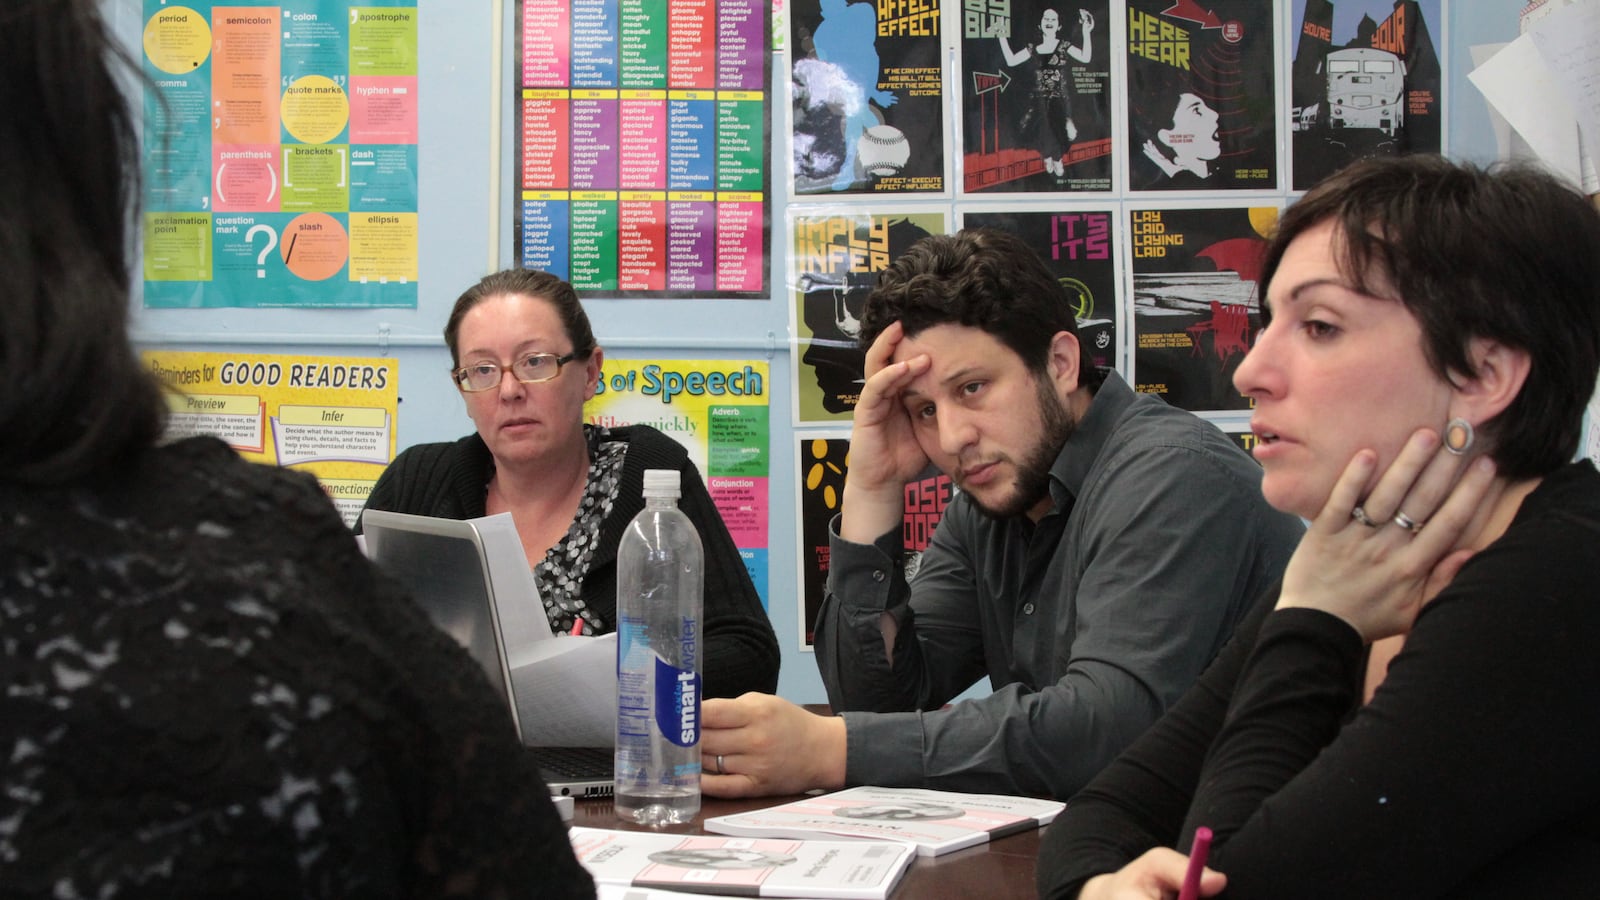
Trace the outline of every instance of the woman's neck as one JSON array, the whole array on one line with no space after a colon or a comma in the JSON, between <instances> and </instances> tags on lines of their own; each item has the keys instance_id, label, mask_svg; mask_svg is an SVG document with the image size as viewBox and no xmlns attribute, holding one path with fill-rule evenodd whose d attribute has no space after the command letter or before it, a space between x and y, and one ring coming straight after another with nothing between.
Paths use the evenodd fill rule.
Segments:
<instances>
[{"instance_id":1,"label":"woman's neck","mask_svg":"<svg viewBox=\"0 0 1600 900\"><path fill-rule=\"evenodd\" d=\"M1463 532L1463 538L1457 542L1458 548L1480 551L1503 535L1510 525L1527 496L1543 481L1541 477L1516 480L1497 479L1491 490L1494 494L1479 510Z\"/></svg>"},{"instance_id":2,"label":"woman's neck","mask_svg":"<svg viewBox=\"0 0 1600 900\"><path fill-rule=\"evenodd\" d=\"M511 464L496 460L494 473L488 485L490 506L500 505L505 510L542 513L561 510L575 505L586 485L590 463L586 444L580 441L577 447L537 459Z\"/></svg>"}]
</instances>

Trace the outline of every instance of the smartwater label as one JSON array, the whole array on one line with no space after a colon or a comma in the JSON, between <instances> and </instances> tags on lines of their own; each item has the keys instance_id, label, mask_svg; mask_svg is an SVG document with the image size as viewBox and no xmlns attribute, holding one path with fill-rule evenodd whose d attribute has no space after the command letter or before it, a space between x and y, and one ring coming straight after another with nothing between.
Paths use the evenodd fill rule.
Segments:
<instances>
[{"instance_id":1,"label":"smartwater label","mask_svg":"<svg viewBox=\"0 0 1600 900\"><path fill-rule=\"evenodd\" d=\"M655 663L655 698L656 724L661 734L673 744L683 747L697 746L700 735L700 677L697 672L678 668L657 657Z\"/></svg>"}]
</instances>

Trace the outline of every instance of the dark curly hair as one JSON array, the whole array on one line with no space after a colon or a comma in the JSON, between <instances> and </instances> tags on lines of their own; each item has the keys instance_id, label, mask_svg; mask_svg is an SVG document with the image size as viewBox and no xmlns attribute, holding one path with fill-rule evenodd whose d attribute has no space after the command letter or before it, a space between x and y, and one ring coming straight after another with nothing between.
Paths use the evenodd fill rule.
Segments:
<instances>
[{"instance_id":1,"label":"dark curly hair","mask_svg":"<svg viewBox=\"0 0 1600 900\"><path fill-rule=\"evenodd\" d=\"M1074 303L1057 278L1026 242L1009 232L977 227L950 235L934 235L921 239L883 270L864 304L859 342L866 349L889 324L900 321L909 337L931 327L950 323L986 331L1018 355L1034 374L1045 372L1052 338L1061 331L1077 334Z\"/></svg>"}]
</instances>

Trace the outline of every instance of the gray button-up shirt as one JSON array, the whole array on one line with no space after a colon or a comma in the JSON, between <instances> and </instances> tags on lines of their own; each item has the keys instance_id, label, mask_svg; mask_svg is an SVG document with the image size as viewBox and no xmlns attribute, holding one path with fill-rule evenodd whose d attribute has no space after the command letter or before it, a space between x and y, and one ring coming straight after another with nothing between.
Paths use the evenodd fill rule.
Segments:
<instances>
[{"instance_id":1,"label":"gray button-up shirt","mask_svg":"<svg viewBox=\"0 0 1600 900\"><path fill-rule=\"evenodd\" d=\"M867 546L842 540L832 526L828 590L816 624L815 655L832 705L846 720L848 783L1069 797L1187 689L1221 647L1253 598L1277 581L1304 528L1298 518L1272 510L1260 496L1260 468L1213 424L1131 388L1110 371L1051 469L1052 510L1036 524L1024 517L990 520L959 493L947 509L909 586L905 578L898 530ZM887 611L900 623L892 666L886 657L878 620ZM940 708L986 674L993 694Z\"/></svg>"}]
</instances>

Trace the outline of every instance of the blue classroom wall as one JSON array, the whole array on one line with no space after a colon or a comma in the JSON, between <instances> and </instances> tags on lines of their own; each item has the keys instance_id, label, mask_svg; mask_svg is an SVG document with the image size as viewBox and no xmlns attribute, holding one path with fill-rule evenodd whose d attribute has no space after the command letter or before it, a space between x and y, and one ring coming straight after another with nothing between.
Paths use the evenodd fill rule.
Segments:
<instances>
[{"instance_id":1,"label":"blue classroom wall","mask_svg":"<svg viewBox=\"0 0 1600 900\"><path fill-rule=\"evenodd\" d=\"M418 308L333 310L265 309L146 310L136 296L133 313L134 336L141 348L329 356L394 356L400 363L397 447L454 439L472 430L462 404L445 373L449 363L440 332L455 296L492 268L512 265L515 205L507 186L515 184L515 3L480 0L416 0L421 19L419 177L420 258ZM790 350L792 343L781 253L787 241L782 218L790 184L780 91L774 90L772 132L781 141L772 154L772 246L780 249L770 280L776 300L596 300L586 303L598 337L611 357L758 359L768 361L771 435L770 460L769 581L770 613L784 656L778 693L798 703L826 701L811 652L802 650L796 579L798 543ZM1488 161L1495 151L1484 102L1466 80L1468 44L1504 41L1514 37L1520 0L1446 4L1448 146L1454 156ZM143 25L141 0L104 0L114 28L137 57ZM495 9L500 9L502 49L497 91L493 64ZM496 110L501 124L497 167L491 135ZM772 64L775 85L786 71L780 52ZM1279 69L1287 78L1287 52Z\"/></svg>"}]
</instances>

